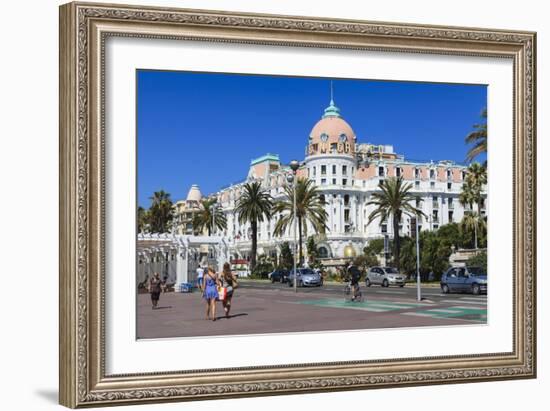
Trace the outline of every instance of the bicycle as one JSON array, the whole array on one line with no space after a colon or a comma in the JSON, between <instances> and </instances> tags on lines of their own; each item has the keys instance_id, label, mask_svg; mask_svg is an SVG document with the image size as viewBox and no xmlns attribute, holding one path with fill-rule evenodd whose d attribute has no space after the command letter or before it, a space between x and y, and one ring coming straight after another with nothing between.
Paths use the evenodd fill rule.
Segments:
<instances>
[{"instance_id":1,"label":"bicycle","mask_svg":"<svg viewBox=\"0 0 550 411\"><path fill-rule=\"evenodd\" d=\"M359 283L354 287L351 285L351 281L349 280L348 280L345 285L344 290L344 300L347 302L362 302L365 300L364 299Z\"/></svg>"}]
</instances>

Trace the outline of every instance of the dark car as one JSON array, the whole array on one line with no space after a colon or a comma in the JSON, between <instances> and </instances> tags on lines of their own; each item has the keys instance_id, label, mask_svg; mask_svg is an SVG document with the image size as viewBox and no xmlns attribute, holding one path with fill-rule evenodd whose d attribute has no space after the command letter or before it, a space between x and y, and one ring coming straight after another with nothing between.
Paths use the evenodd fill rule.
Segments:
<instances>
[{"instance_id":1,"label":"dark car","mask_svg":"<svg viewBox=\"0 0 550 411\"><path fill-rule=\"evenodd\" d=\"M452 267L443 274L440 283L442 292L446 294L452 292L465 292L477 295L483 293L487 293L487 275L486 270L480 267Z\"/></svg>"},{"instance_id":2,"label":"dark car","mask_svg":"<svg viewBox=\"0 0 550 411\"><path fill-rule=\"evenodd\" d=\"M276 270L268 274L268 278L270 279L272 283L278 282L283 283L287 282L289 274L288 270Z\"/></svg>"},{"instance_id":3,"label":"dark car","mask_svg":"<svg viewBox=\"0 0 550 411\"><path fill-rule=\"evenodd\" d=\"M317 286L323 286L323 279L321 275L317 272L311 269L307 268L298 268L297 271L298 273L296 278L298 287ZM294 270L292 270L289 275L288 279L288 283L291 288L294 284Z\"/></svg>"}]
</instances>

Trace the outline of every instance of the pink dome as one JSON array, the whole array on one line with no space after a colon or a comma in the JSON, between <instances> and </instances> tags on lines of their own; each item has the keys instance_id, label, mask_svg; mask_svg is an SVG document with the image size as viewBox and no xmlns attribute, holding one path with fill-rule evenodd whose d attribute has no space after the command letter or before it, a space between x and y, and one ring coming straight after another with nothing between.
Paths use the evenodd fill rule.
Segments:
<instances>
[{"instance_id":1,"label":"pink dome","mask_svg":"<svg viewBox=\"0 0 550 411\"><path fill-rule=\"evenodd\" d=\"M356 137L354 131L348 123L340 117L334 116L327 116L318 121L310 132L309 149L308 148L309 154L318 154L331 152L334 144L338 144L338 147L345 146L345 152L341 154L353 154L355 150L355 145Z\"/></svg>"}]
</instances>

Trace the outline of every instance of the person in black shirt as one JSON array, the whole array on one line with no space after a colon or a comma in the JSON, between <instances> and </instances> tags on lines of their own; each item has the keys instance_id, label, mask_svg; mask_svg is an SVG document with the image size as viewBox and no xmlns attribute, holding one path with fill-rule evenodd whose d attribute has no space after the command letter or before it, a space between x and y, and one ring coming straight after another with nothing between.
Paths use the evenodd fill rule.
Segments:
<instances>
[{"instance_id":1,"label":"person in black shirt","mask_svg":"<svg viewBox=\"0 0 550 411\"><path fill-rule=\"evenodd\" d=\"M352 299L353 300L355 299L358 293L359 289L359 283L361 275L361 273L357 266L354 265L353 261L350 261L349 265L347 270L351 285L353 287L353 291L354 293Z\"/></svg>"}]
</instances>

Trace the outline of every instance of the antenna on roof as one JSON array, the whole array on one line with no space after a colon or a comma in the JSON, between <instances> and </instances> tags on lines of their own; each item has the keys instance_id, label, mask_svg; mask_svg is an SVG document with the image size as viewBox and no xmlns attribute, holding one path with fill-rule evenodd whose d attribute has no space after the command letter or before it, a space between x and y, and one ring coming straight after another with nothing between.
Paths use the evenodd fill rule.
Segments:
<instances>
[{"instance_id":1,"label":"antenna on roof","mask_svg":"<svg viewBox=\"0 0 550 411\"><path fill-rule=\"evenodd\" d=\"M330 91L331 97L330 104L333 105L334 105L333 96L333 82L331 79L330 86Z\"/></svg>"}]
</instances>

